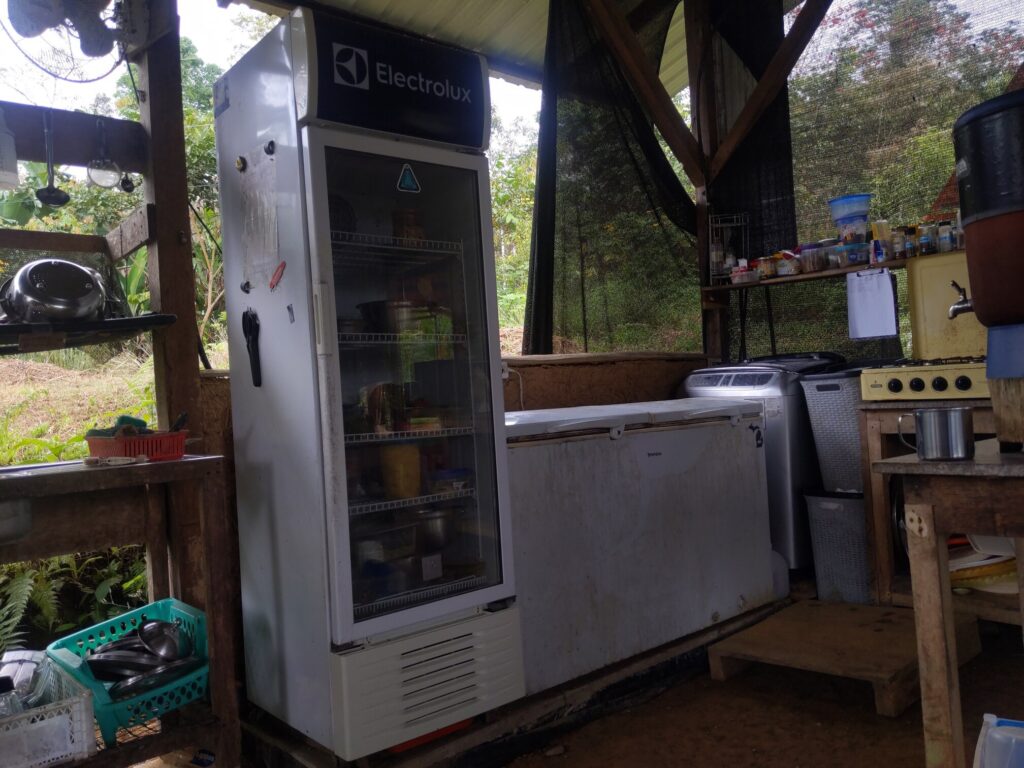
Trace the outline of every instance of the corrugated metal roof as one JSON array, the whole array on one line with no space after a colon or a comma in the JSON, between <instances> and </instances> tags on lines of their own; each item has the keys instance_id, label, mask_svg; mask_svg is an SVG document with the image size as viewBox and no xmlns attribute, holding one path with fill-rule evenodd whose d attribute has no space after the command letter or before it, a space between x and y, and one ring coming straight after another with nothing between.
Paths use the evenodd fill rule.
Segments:
<instances>
[{"instance_id":1,"label":"corrugated metal roof","mask_svg":"<svg viewBox=\"0 0 1024 768\"><path fill-rule=\"evenodd\" d=\"M439 40L481 52L488 58L492 69L521 81L530 81L539 85L542 75L549 0L320 0L320 5L334 7ZM661 67L662 79L670 93L676 93L687 85L686 46L681 3L670 26ZM268 0L242 0L255 7L267 8ZM269 0L272 5L289 5L281 0Z\"/></svg>"}]
</instances>

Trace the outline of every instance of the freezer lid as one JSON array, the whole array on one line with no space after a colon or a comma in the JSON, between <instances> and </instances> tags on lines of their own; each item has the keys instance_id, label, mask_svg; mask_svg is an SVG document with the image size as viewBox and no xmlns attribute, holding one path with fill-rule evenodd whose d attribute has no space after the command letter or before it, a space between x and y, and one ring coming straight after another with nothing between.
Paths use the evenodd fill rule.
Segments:
<instances>
[{"instance_id":1,"label":"freezer lid","mask_svg":"<svg viewBox=\"0 0 1024 768\"><path fill-rule=\"evenodd\" d=\"M563 408L505 412L506 435L510 438L515 438L584 430L623 427L628 424L647 423L649 416L644 403L630 404L592 405Z\"/></svg>"},{"instance_id":2,"label":"freezer lid","mask_svg":"<svg viewBox=\"0 0 1024 768\"><path fill-rule=\"evenodd\" d=\"M761 401L738 398L704 397L692 397L688 398L645 403L649 413L649 423L657 424L724 418L729 419L734 418L755 417L761 415L763 408Z\"/></svg>"},{"instance_id":3,"label":"freezer lid","mask_svg":"<svg viewBox=\"0 0 1024 768\"><path fill-rule=\"evenodd\" d=\"M596 429L608 429L633 425L649 425L721 418L740 418L760 415L762 407L758 401L724 398L686 398L673 400L549 409L509 412L505 414L506 434L510 439Z\"/></svg>"}]
</instances>

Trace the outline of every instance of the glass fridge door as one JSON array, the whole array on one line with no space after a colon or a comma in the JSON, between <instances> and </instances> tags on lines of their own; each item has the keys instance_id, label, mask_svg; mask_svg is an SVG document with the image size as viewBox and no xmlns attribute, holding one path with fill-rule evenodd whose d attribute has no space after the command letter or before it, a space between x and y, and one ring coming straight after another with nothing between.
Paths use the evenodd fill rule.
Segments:
<instances>
[{"instance_id":1,"label":"glass fridge door","mask_svg":"<svg viewBox=\"0 0 1024 768\"><path fill-rule=\"evenodd\" d=\"M502 582L493 408L477 170L326 146L324 150L344 431L353 621L354 625L435 601L492 587Z\"/></svg>"}]
</instances>

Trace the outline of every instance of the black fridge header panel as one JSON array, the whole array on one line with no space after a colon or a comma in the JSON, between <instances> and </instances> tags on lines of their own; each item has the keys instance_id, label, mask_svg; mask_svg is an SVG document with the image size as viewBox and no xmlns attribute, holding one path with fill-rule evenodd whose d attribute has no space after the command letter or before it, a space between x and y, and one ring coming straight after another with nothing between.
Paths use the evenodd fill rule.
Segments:
<instances>
[{"instance_id":1,"label":"black fridge header panel","mask_svg":"<svg viewBox=\"0 0 1024 768\"><path fill-rule=\"evenodd\" d=\"M313 35L306 28L306 43L310 48L310 118L477 149L487 148L490 110L486 60L478 54L341 16L305 11L307 23L312 19Z\"/></svg>"}]
</instances>

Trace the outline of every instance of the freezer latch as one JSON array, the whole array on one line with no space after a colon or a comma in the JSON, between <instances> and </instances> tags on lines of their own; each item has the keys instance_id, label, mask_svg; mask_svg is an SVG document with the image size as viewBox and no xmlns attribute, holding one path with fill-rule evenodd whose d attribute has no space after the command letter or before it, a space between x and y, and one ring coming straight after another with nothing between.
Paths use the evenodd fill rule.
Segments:
<instances>
[{"instance_id":1,"label":"freezer latch","mask_svg":"<svg viewBox=\"0 0 1024 768\"><path fill-rule=\"evenodd\" d=\"M609 436L611 440L618 440L624 435L625 429L623 425L619 425L609 428Z\"/></svg>"}]
</instances>

